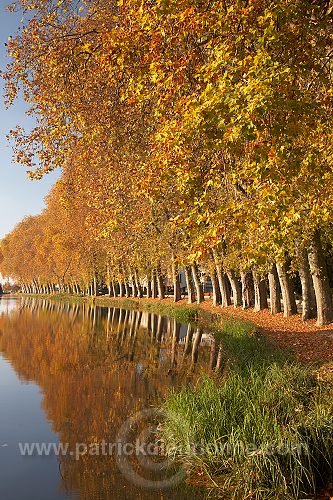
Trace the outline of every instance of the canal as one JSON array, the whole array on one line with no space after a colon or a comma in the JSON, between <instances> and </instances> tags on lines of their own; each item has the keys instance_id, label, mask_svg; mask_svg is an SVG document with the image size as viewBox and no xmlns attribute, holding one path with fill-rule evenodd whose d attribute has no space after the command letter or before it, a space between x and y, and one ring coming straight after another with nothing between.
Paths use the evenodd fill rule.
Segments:
<instances>
[{"instance_id":1,"label":"canal","mask_svg":"<svg viewBox=\"0 0 333 500\"><path fill-rule=\"evenodd\" d=\"M162 416L156 409L169 391L184 384L193 383L201 372L209 368L213 350L213 340L198 327L179 323L173 319L142 311L80 304L61 303L25 297L19 298L3 297L0 302L0 498L6 500L45 500L78 499L82 500L141 499L202 499L207 493L186 483L186 473L176 464L170 463L163 454L163 444L159 441L158 430Z\"/></svg>"}]
</instances>

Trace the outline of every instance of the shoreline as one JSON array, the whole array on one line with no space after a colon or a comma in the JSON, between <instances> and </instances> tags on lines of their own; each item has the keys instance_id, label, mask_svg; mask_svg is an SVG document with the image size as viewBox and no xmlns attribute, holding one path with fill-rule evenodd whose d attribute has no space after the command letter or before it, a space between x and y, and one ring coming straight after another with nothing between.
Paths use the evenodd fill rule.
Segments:
<instances>
[{"instance_id":1,"label":"shoreline","mask_svg":"<svg viewBox=\"0 0 333 500\"><path fill-rule=\"evenodd\" d=\"M64 294L14 294L10 296L21 297L30 297L49 300L76 303L92 303L98 306L107 307L120 306L151 311L157 314L170 316L182 322L200 321L204 325L213 321L233 318L239 320L253 323L259 333L265 337L277 348L291 350L297 360L303 363L316 364L333 363L333 324L319 327L315 324L315 319L306 322L302 321L300 313L285 319L281 313L272 316L268 309L256 312L252 309L235 308L231 306L224 308L218 306L214 307L211 299L207 298L200 304L188 304L185 298L175 303L170 296L162 300L149 298L117 297L111 297L106 295L89 297Z\"/></svg>"},{"instance_id":2,"label":"shoreline","mask_svg":"<svg viewBox=\"0 0 333 500\"><path fill-rule=\"evenodd\" d=\"M228 485L247 497L252 486L258 492L267 479L270 485L268 489L272 494L276 479L279 484L279 493L275 498L292 498L288 495L303 485L303 481L295 477L285 497L285 477L290 476L294 466L298 466L300 478L309 475L315 482L316 500L327 498L321 496L320 475L314 466L319 449L321 467L333 460L328 452L328 440L325 429L328 424L330 434L332 422L325 419L331 405L332 377L332 366L315 367L313 363L299 363L290 358L284 347L272 342L267 332L254 321L250 321L254 311L214 308L209 299L201 304L188 304L183 300L176 303L170 297L163 300L110 297L80 297L68 295L39 295L17 294L11 296L32 298L67 303L83 303L105 307L116 307L131 308L172 317L179 321L196 323L211 330L218 345L223 346L225 369L209 377L203 375L195 386L185 386L180 390L169 394L160 406L165 415L161 436L166 444L167 456L177 450L177 461L185 466L189 464L188 481L195 486L203 486L224 494L228 489ZM221 442L231 446L236 435L241 443L257 445L258 457L245 447L245 454L236 446L234 456L216 452ZM291 464L276 452L268 455L264 447L265 443L277 447L284 446ZM294 449L287 447L295 441L305 445L311 461L301 453L294 454ZM199 442L205 451L204 455L197 455L196 446ZM254 470L259 485L252 484L251 476ZM239 470L243 470L246 481L239 481ZM272 462L272 470L267 471L266 460ZM312 487L305 482L304 486L308 493ZM312 435L318 436L317 442L312 442ZM323 335L322 331L314 334ZM265 495L259 498L269 498Z\"/></svg>"}]
</instances>

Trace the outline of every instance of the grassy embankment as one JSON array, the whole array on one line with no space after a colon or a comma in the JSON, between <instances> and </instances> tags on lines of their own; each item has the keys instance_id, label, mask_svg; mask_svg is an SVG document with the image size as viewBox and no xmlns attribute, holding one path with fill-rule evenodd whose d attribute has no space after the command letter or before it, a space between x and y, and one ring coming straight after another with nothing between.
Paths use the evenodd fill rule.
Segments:
<instances>
[{"instance_id":1,"label":"grassy embankment","mask_svg":"<svg viewBox=\"0 0 333 500\"><path fill-rule=\"evenodd\" d=\"M224 374L214 378L205 378L195 387L186 387L179 392L171 393L164 405L165 417L162 433L169 452L184 464L192 475L198 474L220 490L223 498L254 499L293 499L314 498L319 491L333 481L333 393L332 380L320 380L320 370L296 363L288 353L272 348L264 338L257 335L253 323L228 319L214 328L217 341L223 345L225 365Z\"/></svg>"}]
</instances>

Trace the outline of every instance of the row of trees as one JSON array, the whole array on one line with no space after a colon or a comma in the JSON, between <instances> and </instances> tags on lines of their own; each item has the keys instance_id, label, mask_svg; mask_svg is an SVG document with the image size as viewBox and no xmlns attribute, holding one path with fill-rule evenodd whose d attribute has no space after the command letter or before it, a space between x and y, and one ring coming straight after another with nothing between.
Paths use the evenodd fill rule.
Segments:
<instances>
[{"instance_id":1,"label":"row of trees","mask_svg":"<svg viewBox=\"0 0 333 500\"><path fill-rule=\"evenodd\" d=\"M211 276L216 304L266 308L268 287L272 314L281 311L281 298L285 317L296 313L294 278L301 282L304 320L316 317L319 325L333 321L330 281L333 213L332 208L332 10L327 0L209 0L86 0L82 2L41 0L21 0L20 8L29 12L22 30L7 43L11 61L4 76L7 83L7 101L10 105L22 88L37 126L30 132L18 128L11 132L17 159L36 178L61 165L64 174L49 196L46 210L40 216L26 219L2 242L2 272L20 280L25 291L68 289L76 293L97 291L97 283L103 281L111 294L142 296L144 286L148 295L163 297L164 275L173 281L175 301L180 299L178 272L185 269L189 301L203 301L200 273Z\"/></svg>"}]
</instances>

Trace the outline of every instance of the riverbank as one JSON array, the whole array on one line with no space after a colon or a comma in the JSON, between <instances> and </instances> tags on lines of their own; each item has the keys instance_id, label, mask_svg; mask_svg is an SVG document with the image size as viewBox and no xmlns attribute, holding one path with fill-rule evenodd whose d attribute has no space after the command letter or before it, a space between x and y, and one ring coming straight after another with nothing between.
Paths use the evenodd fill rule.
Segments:
<instances>
[{"instance_id":1,"label":"riverbank","mask_svg":"<svg viewBox=\"0 0 333 500\"><path fill-rule=\"evenodd\" d=\"M333 396L332 367L317 356L310 361L300 356L301 364L294 356L302 344L297 344L278 342L283 330L290 341L298 332L298 317L292 319L290 330L284 330L288 321L280 316L272 319L268 328L261 327L268 312L258 313L259 321L255 324L252 320L256 313L242 310L213 308L210 299L199 305L189 305L182 301L175 304L170 297L164 300L99 297L90 298L65 295L35 297L70 303L89 303L104 307L115 306L149 311L154 313L172 317L179 321L196 323L207 328L215 335L216 353L222 352L222 360L218 369L208 376L202 375L200 382L194 386L188 385L180 391L170 393L162 404L166 418L161 427L162 437L171 456L182 463L189 473L189 479L213 487L223 498L244 499L330 499L328 490L332 481L333 455L331 443L333 436L332 405ZM307 334L313 338L330 334L309 324ZM274 336L273 321L279 326L278 341Z\"/></svg>"},{"instance_id":2,"label":"riverbank","mask_svg":"<svg viewBox=\"0 0 333 500\"><path fill-rule=\"evenodd\" d=\"M211 487L222 498L236 500L250 499L263 500L331 500L333 496L333 451L332 447L333 431L333 380L332 365L318 366L297 362L292 353L273 345L267 337L258 335L251 322L230 318L219 325L214 325L215 340L223 351L223 361L219 371L209 377L204 375L197 385L184 387L179 391L171 392L162 406L165 415L161 431L161 437L170 456L181 463L187 470L190 478Z\"/></svg>"},{"instance_id":3,"label":"riverbank","mask_svg":"<svg viewBox=\"0 0 333 500\"><path fill-rule=\"evenodd\" d=\"M101 306L108 306L121 305L128 308L138 308L173 317L179 321L190 322L199 318L206 323L210 323L216 319L236 318L241 320L250 321L256 325L256 329L277 347L292 351L296 359L303 363L311 363L320 364L333 362L333 324L320 327L316 325L314 320L303 322L299 314L284 319L282 312L273 316L268 310L256 312L252 309L245 310L231 306L226 308L214 307L211 299L206 299L203 303L188 305L185 298L175 304L172 298L166 298L161 301L157 299L115 298L106 296L90 297L85 297L62 294L52 295L29 295L36 297L59 301L78 302L91 302Z\"/></svg>"}]
</instances>

